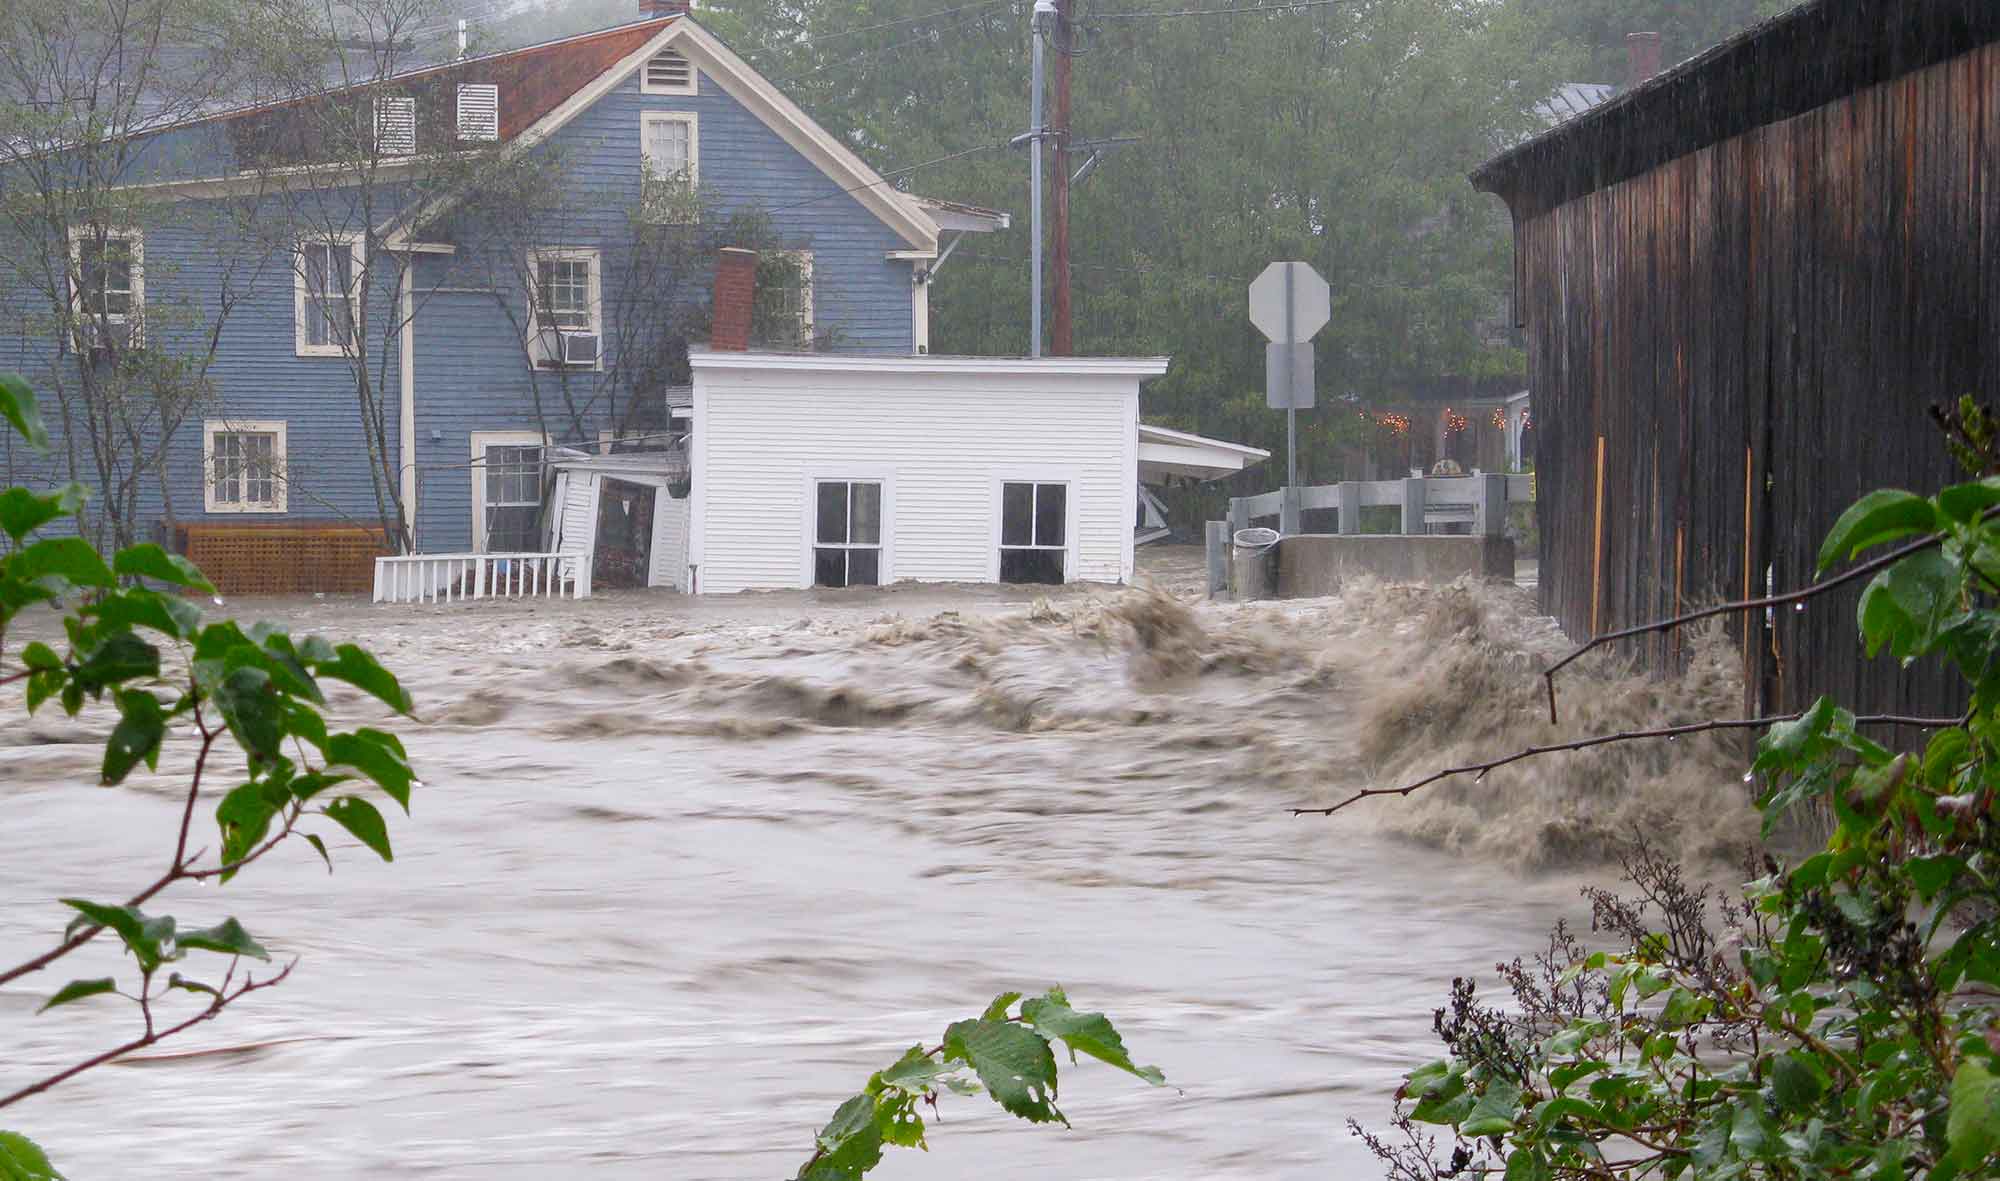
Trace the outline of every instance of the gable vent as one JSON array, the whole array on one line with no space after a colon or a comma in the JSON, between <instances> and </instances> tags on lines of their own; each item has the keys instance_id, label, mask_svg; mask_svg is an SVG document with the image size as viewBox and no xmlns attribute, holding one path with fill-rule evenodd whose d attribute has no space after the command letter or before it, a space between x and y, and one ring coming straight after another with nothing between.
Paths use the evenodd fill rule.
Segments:
<instances>
[{"instance_id":1,"label":"gable vent","mask_svg":"<svg viewBox=\"0 0 2000 1181\"><path fill-rule=\"evenodd\" d=\"M488 83L465 83L458 86L457 93L457 132L459 139L466 141L495 141L499 136L498 85Z\"/></svg>"},{"instance_id":2,"label":"gable vent","mask_svg":"<svg viewBox=\"0 0 2000 1181\"><path fill-rule=\"evenodd\" d=\"M374 128L376 148L379 155L388 156L412 155L416 149L416 103L413 97L383 96L374 100Z\"/></svg>"},{"instance_id":3,"label":"gable vent","mask_svg":"<svg viewBox=\"0 0 2000 1181\"><path fill-rule=\"evenodd\" d=\"M695 93L695 75L692 63L675 49L665 49L646 62L642 76L642 90L647 93L691 95Z\"/></svg>"}]
</instances>

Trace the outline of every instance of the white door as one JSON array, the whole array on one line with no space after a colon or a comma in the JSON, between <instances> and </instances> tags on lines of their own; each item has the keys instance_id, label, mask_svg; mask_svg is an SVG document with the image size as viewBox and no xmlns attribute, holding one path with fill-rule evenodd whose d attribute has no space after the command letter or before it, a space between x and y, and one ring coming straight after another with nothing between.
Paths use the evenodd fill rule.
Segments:
<instances>
[{"instance_id":1,"label":"white door","mask_svg":"<svg viewBox=\"0 0 2000 1181\"><path fill-rule=\"evenodd\" d=\"M475 552L537 552L541 546L539 519L545 440L538 432L498 431L471 433L471 535Z\"/></svg>"}]
</instances>

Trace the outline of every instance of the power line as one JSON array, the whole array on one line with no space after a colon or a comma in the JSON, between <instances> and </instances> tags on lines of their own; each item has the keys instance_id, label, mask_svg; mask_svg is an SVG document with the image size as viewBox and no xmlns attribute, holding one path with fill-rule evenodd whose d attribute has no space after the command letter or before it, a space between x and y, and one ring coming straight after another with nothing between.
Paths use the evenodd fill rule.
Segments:
<instances>
[{"instance_id":1,"label":"power line","mask_svg":"<svg viewBox=\"0 0 2000 1181\"><path fill-rule=\"evenodd\" d=\"M1231 16L1272 12L1284 12L1321 7L1352 4L1356 0L1294 0L1294 2L1236 7L1171 10L1140 10L1091 13L1084 23L1100 20L1126 20L1213 16Z\"/></svg>"},{"instance_id":2,"label":"power line","mask_svg":"<svg viewBox=\"0 0 2000 1181\"><path fill-rule=\"evenodd\" d=\"M800 39L792 44L799 45L815 44L872 31L907 24L920 23L975 9L988 9L1012 4L1015 0L981 0L977 3L968 4L924 15L876 23Z\"/></svg>"},{"instance_id":3,"label":"power line","mask_svg":"<svg viewBox=\"0 0 2000 1181\"><path fill-rule=\"evenodd\" d=\"M935 44L939 33L964 27L978 19L976 15L934 28L928 34L888 45L864 50L844 59L822 63L788 76L770 80L772 85L779 86L833 69L857 64L863 61L915 46ZM973 7L992 7L992 4Z\"/></svg>"}]
</instances>

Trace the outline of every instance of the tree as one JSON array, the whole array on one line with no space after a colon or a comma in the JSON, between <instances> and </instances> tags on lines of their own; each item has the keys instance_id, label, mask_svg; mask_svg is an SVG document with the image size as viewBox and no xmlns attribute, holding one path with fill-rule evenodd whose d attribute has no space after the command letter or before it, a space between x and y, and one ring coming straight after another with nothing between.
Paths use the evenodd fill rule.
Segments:
<instances>
[{"instance_id":1,"label":"tree","mask_svg":"<svg viewBox=\"0 0 2000 1181\"><path fill-rule=\"evenodd\" d=\"M273 262L268 243L248 226L253 203L226 199L192 206L135 184L172 167L152 139L154 132L232 99L247 81L246 50L264 37L264 9L209 0L115 0L80 6L37 0L14 0L0 8L0 282L21 366L30 367L51 395L59 432L59 448L47 457L9 450L9 475L47 483L85 481L96 495L76 524L107 545L126 546L139 536L143 500L156 490L169 524L176 513L166 461L183 423L214 396L210 372L224 325ZM205 260L194 276L165 261L171 252Z\"/></svg>"},{"instance_id":2,"label":"tree","mask_svg":"<svg viewBox=\"0 0 2000 1181\"><path fill-rule=\"evenodd\" d=\"M1577 655L1627 635L1661 631L1720 614L1785 608L1866 578L1857 624L1868 655L1944 662L1964 678L1968 709L1952 718L1858 717L1828 698L1791 717L1707 720L1532 749L1387 792L1366 791L1326 811L1557 750L1721 730L1763 731L1747 781L1756 783L1766 836L1797 812L1832 828L1824 847L1788 865L1769 855L1738 899L1720 901L1642 844L1625 863L1636 899L1591 888L1592 927L1618 944L1593 951L1559 925L1543 953L1500 967L1512 1005L1485 1004L1464 977L1434 1021L1447 1056L1410 1072L1396 1099L1397 1143L1355 1127L1397 1178L1429 1180L1487 1167L1513 1178L1991 1177L2000 1166L2000 758L2000 584L1992 561L2000 526L2000 465L1993 414L1968 400L1944 420L1958 454L1979 477L1928 497L1886 488L1861 499L1837 521L1818 555L1821 573L1855 562L1806 589L1718 607L1589 641ZM1449 1159L1418 1124L1449 1130Z\"/></svg>"},{"instance_id":3,"label":"tree","mask_svg":"<svg viewBox=\"0 0 2000 1181\"><path fill-rule=\"evenodd\" d=\"M1546 16L1554 31L1583 50L1585 64L1579 81L1620 84L1627 78L1626 35L1636 32L1659 32L1662 37L1662 64L1668 67L1683 61L1762 21L1797 5L1800 0L1533 0L1533 7Z\"/></svg>"},{"instance_id":4,"label":"tree","mask_svg":"<svg viewBox=\"0 0 2000 1181\"><path fill-rule=\"evenodd\" d=\"M16 485L0 494L0 527L14 548L0 563L0 686L23 683L28 713L53 703L75 718L94 702L116 712L101 766L100 783L117 785L142 764L157 771L163 758L186 766L185 802L166 869L119 903L67 896L60 901L70 922L49 947L16 964L0 963L0 984L28 977L59 962L108 931L132 958L130 978L79 978L52 990L41 1010L116 995L136 1008L138 1027L108 1049L44 1077L0 1084L0 1110L94 1068L214 1019L245 997L283 983L297 962L261 975L249 961L270 962L268 949L232 916L200 928L142 908L178 884L228 881L298 835L333 866L321 831L329 821L387 860L393 856L386 823L369 796L376 791L406 808L416 781L399 738L375 727L333 732L323 716L322 681L345 681L407 716L412 703L396 678L363 649L260 624L246 629L229 620L209 622L181 591L215 592L193 565L149 542L123 548L107 559L85 539L36 535L75 513L86 492L75 483L44 495ZM49 446L33 392L17 377L0 375L0 417L26 446ZM45 603L61 612L67 651L36 640L8 651L7 627L23 610ZM58 1176L39 1149L20 1135L0 1132L0 1179L32 1181ZM218 834L214 858L197 847L196 808L213 801ZM241 782L221 793L213 780L235 762L246 768Z\"/></svg>"}]
</instances>

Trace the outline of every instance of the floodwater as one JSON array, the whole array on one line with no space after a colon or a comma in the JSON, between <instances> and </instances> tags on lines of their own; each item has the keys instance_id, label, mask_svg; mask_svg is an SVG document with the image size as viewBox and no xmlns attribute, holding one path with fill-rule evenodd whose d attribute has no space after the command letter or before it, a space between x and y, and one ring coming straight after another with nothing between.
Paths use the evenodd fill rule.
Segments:
<instances>
[{"instance_id":1,"label":"floodwater","mask_svg":"<svg viewBox=\"0 0 2000 1181\"><path fill-rule=\"evenodd\" d=\"M393 815L394 865L336 839L332 876L304 844L286 848L226 887L180 887L152 907L204 925L232 913L298 966L291 980L162 1047L0 1112L76 1178L780 1178L792 1176L832 1109L878 1068L1002 991L1064 984L1076 1004L1110 1013L1140 1060L1162 1066L1172 1086L1156 1089L1090 1061L1063 1074L1062 1105L1074 1129L1028 1127L981 1099L944 1098L927 1154L895 1149L876 1176L959 1180L1379 1177L1344 1121L1383 1122L1399 1072L1434 1056L1428 1021L1452 977L1534 949L1555 917L1578 914L1577 869L1526 870L1473 839L1426 843L1386 822L1393 799L1330 819L1291 819L1284 807L1372 783L1362 731L1388 680L1428 659L1440 641L1383 613L1396 599L1178 608L1164 596L1071 587L1049 598L979 589L750 596L714 602L635 594L564 604L375 609L359 603L243 602L230 610L370 644L414 691L424 723L400 726L424 781L410 818ZM46 710L27 726L10 698L0 734L0 958L12 963L58 937L57 895L119 898L167 859L188 746L119 790L90 787L104 721ZM102 998L32 1016L57 983L121 968L103 938L44 979L0 989L2 1091L130 1036L122 1003ZM1529 648L1550 643L1525 594L1502 588L1480 599ZM1169 559L1169 589L1185 593L1192 563ZM335 702L351 723L376 716L351 694ZM213 844L211 805L202 806L196 841Z\"/></svg>"}]
</instances>

